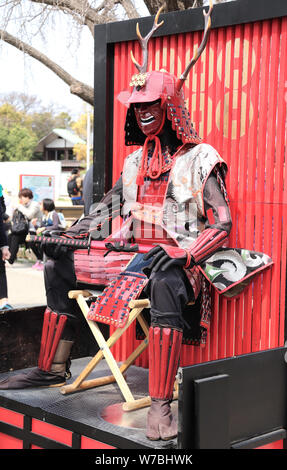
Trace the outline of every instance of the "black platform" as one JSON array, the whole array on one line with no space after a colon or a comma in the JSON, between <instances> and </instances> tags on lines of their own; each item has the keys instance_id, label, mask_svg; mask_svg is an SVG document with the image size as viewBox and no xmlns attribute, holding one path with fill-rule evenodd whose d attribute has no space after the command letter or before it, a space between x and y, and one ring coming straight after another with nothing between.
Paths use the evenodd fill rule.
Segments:
<instances>
[{"instance_id":1,"label":"black platform","mask_svg":"<svg viewBox=\"0 0 287 470\"><path fill-rule=\"evenodd\" d=\"M121 405L124 400L116 383L91 389L66 395L61 394L59 388L33 388L22 390L0 390L0 405L4 413L18 413L23 416L23 427L9 423L9 418L6 422L0 421L0 433L23 442L23 448L30 448L34 445L44 448L82 448L83 437L94 440L99 443L99 448L103 448L107 445L119 449L177 449L177 441L150 441L145 436L146 415L148 408L123 413ZM127 372L126 379L135 398L140 398L148 395L148 370L132 365ZM33 426L38 420L55 426L55 433L53 438L35 433ZM74 381L92 357L86 357L73 360L71 370L73 377L68 383ZM110 375L110 371L105 361L101 362L89 376L89 380L103 375ZM71 446L58 439L56 426L72 433ZM174 413L177 414L177 401L172 404ZM0 374L0 380L6 377L8 373Z\"/></svg>"}]
</instances>

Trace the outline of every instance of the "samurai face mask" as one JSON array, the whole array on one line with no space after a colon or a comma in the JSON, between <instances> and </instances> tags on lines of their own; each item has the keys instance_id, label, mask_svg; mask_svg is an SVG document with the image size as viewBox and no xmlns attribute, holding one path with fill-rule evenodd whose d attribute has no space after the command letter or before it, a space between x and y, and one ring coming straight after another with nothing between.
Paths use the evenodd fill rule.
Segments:
<instances>
[{"instance_id":1,"label":"samurai face mask","mask_svg":"<svg viewBox=\"0 0 287 470\"><path fill-rule=\"evenodd\" d=\"M155 100L157 101L142 103L134 103L134 110L137 124L140 130L147 136L153 135L157 135L161 130L163 126L165 119L165 107L161 106L161 100Z\"/></svg>"}]
</instances>

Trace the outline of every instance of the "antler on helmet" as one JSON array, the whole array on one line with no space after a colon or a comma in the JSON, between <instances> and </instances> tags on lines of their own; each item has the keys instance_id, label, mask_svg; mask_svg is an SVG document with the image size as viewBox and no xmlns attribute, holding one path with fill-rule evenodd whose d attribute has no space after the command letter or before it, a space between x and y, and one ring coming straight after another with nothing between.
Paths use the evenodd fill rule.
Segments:
<instances>
[{"instance_id":1,"label":"antler on helmet","mask_svg":"<svg viewBox=\"0 0 287 470\"><path fill-rule=\"evenodd\" d=\"M206 46L210 32L211 24L211 15L213 8L213 4L212 0L209 0L209 9L207 14L205 10L203 10L204 20L205 18L205 23L204 34L203 39L200 45L197 49L195 53L190 62L183 73L178 80L176 87L178 91L182 88L183 84L187 77L191 69L195 64L203 52Z\"/></svg>"},{"instance_id":2,"label":"antler on helmet","mask_svg":"<svg viewBox=\"0 0 287 470\"><path fill-rule=\"evenodd\" d=\"M163 5L158 11L155 17L153 26L149 33L143 38L140 32L139 28L139 24L137 22L136 29L137 35L142 48L143 56L143 61L142 65L139 64L134 57L132 50L131 52L131 58L133 62L137 68L140 73L146 73L148 64L148 42L154 32L160 27L161 27L164 22L165 21L161 21L161 23L158 23L158 19L161 12L163 8Z\"/></svg>"},{"instance_id":3,"label":"antler on helmet","mask_svg":"<svg viewBox=\"0 0 287 470\"><path fill-rule=\"evenodd\" d=\"M139 28L139 24L136 25L136 30L139 41L141 45L143 57L143 62L141 66L137 61L134 56L131 50L131 57L132 61L135 65L139 71L140 75L132 77L131 85L143 85L145 82L145 78L144 74L146 74L148 65L148 42L152 35L164 22L158 23L159 16L163 8L163 5L158 11L155 17L153 26L149 33L143 38L141 34ZM181 89L191 69L195 64L200 57L204 50L206 46L209 37L211 26L211 16L213 8L213 1L209 0L209 8L207 12L204 9L203 12L205 23L203 39L200 45L197 49L191 60L183 73L177 81L176 88L178 92Z\"/></svg>"}]
</instances>

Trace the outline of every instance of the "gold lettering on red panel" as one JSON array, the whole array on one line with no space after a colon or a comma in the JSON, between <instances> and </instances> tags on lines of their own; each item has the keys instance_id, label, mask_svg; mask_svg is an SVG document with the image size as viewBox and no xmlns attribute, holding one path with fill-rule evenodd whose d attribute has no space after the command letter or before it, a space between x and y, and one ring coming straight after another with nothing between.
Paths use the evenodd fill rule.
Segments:
<instances>
[{"instance_id":1,"label":"gold lettering on red panel","mask_svg":"<svg viewBox=\"0 0 287 470\"><path fill-rule=\"evenodd\" d=\"M249 54L250 45L247 39L242 40L236 37L233 44L233 56L231 58L232 44L230 39L226 44L225 51L225 68L223 77L223 50L219 54L217 64L217 74L220 81L224 80L223 115L221 115L222 111L222 102L220 99L216 106L216 125L218 130L222 131L225 138L229 138L235 140L244 136L246 132L246 126L252 124L254 113L252 102L247 103L247 86L251 86L248 82L248 74L250 55L251 57L251 77L254 72L256 61L256 57L253 47ZM241 58L241 46L243 49Z\"/></svg>"}]
</instances>

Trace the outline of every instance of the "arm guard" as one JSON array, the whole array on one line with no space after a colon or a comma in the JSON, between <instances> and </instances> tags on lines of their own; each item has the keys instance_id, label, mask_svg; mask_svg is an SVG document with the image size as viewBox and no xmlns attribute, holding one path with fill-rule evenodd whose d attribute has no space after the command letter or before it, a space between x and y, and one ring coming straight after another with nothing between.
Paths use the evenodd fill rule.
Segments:
<instances>
[{"instance_id":1,"label":"arm guard","mask_svg":"<svg viewBox=\"0 0 287 470\"><path fill-rule=\"evenodd\" d=\"M214 174L210 175L206 182L203 193L205 212L207 216L206 227L204 230L187 250L187 262L185 267L189 267L195 264L199 264L209 257L219 248L223 245L227 238L231 229L232 225L225 185L223 180L217 172L218 179Z\"/></svg>"},{"instance_id":2,"label":"arm guard","mask_svg":"<svg viewBox=\"0 0 287 470\"><path fill-rule=\"evenodd\" d=\"M166 253L171 259L187 259L183 267L188 269L192 267L196 264L199 264L209 257L219 248L223 245L229 234L225 231L220 231L222 230L208 228L202 232L189 248L185 249L177 247L160 244L160 245Z\"/></svg>"},{"instance_id":3,"label":"arm guard","mask_svg":"<svg viewBox=\"0 0 287 470\"><path fill-rule=\"evenodd\" d=\"M223 245L229 234L225 231L220 231L222 230L208 228L203 231L190 247L186 250L187 254L187 261L185 267L187 268L195 264L199 264L209 257L219 248Z\"/></svg>"},{"instance_id":4,"label":"arm guard","mask_svg":"<svg viewBox=\"0 0 287 470\"><path fill-rule=\"evenodd\" d=\"M218 249L223 245L227 238L231 229L232 223L227 198L224 182L222 177L219 182L213 173L208 178L205 185L203 193L204 205L206 215L205 230L199 234L198 238L186 249L164 245L160 245L165 251L170 258L187 259L184 268L190 268L196 264L200 264L212 255Z\"/></svg>"}]
</instances>

